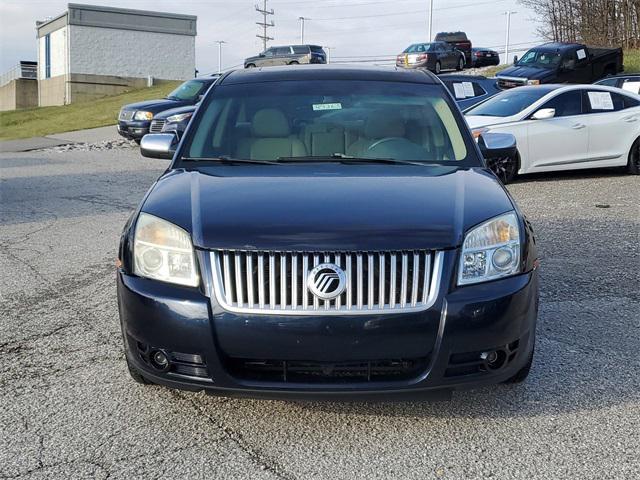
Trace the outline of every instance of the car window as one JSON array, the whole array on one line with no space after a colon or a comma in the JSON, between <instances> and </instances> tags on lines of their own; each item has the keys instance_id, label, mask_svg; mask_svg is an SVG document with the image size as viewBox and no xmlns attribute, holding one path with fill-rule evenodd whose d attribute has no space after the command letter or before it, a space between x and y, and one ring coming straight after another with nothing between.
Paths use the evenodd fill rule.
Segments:
<instances>
[{"instance_id":1,"label":"car window","mask_svg":"<svg viewBox=\"0 0 640 480\"><path fill-rule=\"evenodd\" d=\"M603 113L621 110L625 108L625 103L624 96L613 92L603 91L593 91L589 90L584 92L583 97L583 102L585 106L585 113Z\"/></svg>"},{"instance_id":2,"label":"car window","mask_svg":"<svg viewBox=\"0 0 640 480\"><path fill-rule=\"evenodd\" d=\"M209 83L204 82L197 80L190 80L183 83L177 88L170 93L167 97L169 99L190 101L196 99L198 95L204 93L208 87Z\"/></svg>"},{"instance_id":3,"label":"car window","mask_svg":"<svg viewBox=\"0 0 640 480\"><path fill-rule=\"evenodd\" d=\"M549 68L547 69L555 68L561 63L561 53L541 50L530 50L523 55L523 56L517 63L518 66L532 66L542 68Z\"/></svg>"},{"instance_id":4,"label":"car window","mask_svg":"<svg viewBox=\"0 0 640 480\"><path fill-rule=\"evenodd\" d=\"M309 47L311 51L311 52L318 53L325 53L322 47L320 46L311 46Z\"/></svg>"},{"instance_id":5,"label":"car window","mask_svg":"<svg viewBox=\"0 0 640 480\"><path fill-rule=\"evenodd\" d=\"M622 95L624 104L624 108L627 108L636 107L640 106L640 100L631 97L626 95Z\"/></svg>"},{"instance_id":6,"label":"car window","mask_svg":"<svg viewBox=\"0 0 640 480\"><path fill-rule=\"evenodd\" d=\"M629 78L624 78L620 87L625 90L629 91L636 94L640 94L640 77L627 77Z\"/></svg>"},{"instance_id":7,"label":"car window","mask_svg":"<svg viewBox=\"0 0 640 480\"><path fill-rule=\"evenodd\" d=\"M555 109L555 117L563 117L582 114L582 94L580 90L574 90L558 95L542 105L540 108L551 108Z\"/></svg>"},{"instance_id":8,"label":"car window","mask_svg":"<svg viewBox=\"0 0 640 480\"><path fill-rule=\"evenodd\" d=\"M448 80L443 80L443 82L448 89L452 94L456 100L460 100L468 98L473 98L486 95L486 91L478 82L457 80L456 81Z\"/></svg>"},{"instance_id":9,"label":"car window","mask_svg":"<svg viewBox=\"0 0 640 480\"><path fill-rule=\"evenodd\" d=\"M264 56L269 57L273 56L274 54L275 49L271 48L269 48L264 52Z\"/></svg>"},{"instance_id":10,"label":"car window","mask_svg":"<svg viewBox=\"0 0 640 480\"><path fill-rule=\"evenodd\" d=\"M522 87L504 91L465 112L466 115L506 117L516 115L550 92L549 90L541 88L535 88Z\"/></svg>"},{"instance_id":11,"label":"car window","mask_svg":"<svg viewBox=\"0 0 640 480\"><path fill-rule=\"evenodd\" d=\"M199 109L204 111L185 143L184 151L187 158L201 158L225 156L248 159L275 160L280 157L347 156L362 158L387 158L431 162L463 162L475 164L475 158L463 134L467 127L455 113L440 86L399 82L353 81L342 80L322 81L317 80L220 85L207 98Z\"/></svg>"},{"instance_id":12,"label":"car window","mask_svg":"<svg viewBox=\"0 0 640 480\"><path fill-rule=\"evenodd\" d=\"M404 53L418 53L425 52L432 48L434 44L413 44L406 48L403 52Z\"/></svg>"},{"instance_id":13,"label":"car window","mask_svg":"<svg viewBox=\"0 0 640 480\"><path fill-rule=\"evenodd\" d=\"M618 78L612 77L613 78L609 78L601 80L597 82L595 82L595 84L600 85L616 87L618 83Z\"/></svg>"},{"instance_id":14,"label":"car window","mask_svg":"<svg viewBox=\"0 0 640 480\"><path fill-rule=\"evenodd\" d=\"M293 53L296 54L305 54L309 53L309 46L297 45L292 47L293 49Z\"/></svg>"},{"instance_id":15,"label":"car window","mask_svg":"<svg viewBox=\"0 0 640 480\"><path fill-rule=\"evenodd\" d=\"M279 47L275 49L275 55L289 55L291 52L289 47Z\"/></svg>"}]
</instances>

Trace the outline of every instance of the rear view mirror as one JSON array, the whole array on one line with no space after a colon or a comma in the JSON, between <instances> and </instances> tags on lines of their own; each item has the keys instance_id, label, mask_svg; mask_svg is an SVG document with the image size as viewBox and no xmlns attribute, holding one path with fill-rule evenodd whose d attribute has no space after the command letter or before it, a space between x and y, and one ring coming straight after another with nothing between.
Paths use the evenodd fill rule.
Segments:
<instances>
[{"instance_id":1,"label":"rear view mirror","mask_svg":"<svg viewBox=\"0 0 640 480\"><path fill-rule=\"evenodd\" d=\"M159 134L148 134L143 137L140 146L142 156L150 158L171 159L175 152L178 141L177 135L173 133L161 133Z\"/></svg>"},{"instance_id":2,"label":"rear view mirror","mask_svg":"<svg viewBox=\"0 0 640 480\"><path fill-rule=\"evenodd\" d=\"M494 159L508 157L514 157L517 153L516 139L512 134L504 133L482 133L478 138L478 145L485 159Z\"/></svg>"},{"instance_id":3,"label":"rear view mirror","mask_svg":"<svg viewBox=\"0 0 640 480\"><path fill-rule=\"evenodd\" d=\"M544 108L535 112L531 117L532 119L537 120L544 120L553 118L555 115L555 109L553 108Z\"/></svg>"},{"instance_id":4,"label":"rear view mirror","mask_svg":"<svg viewBox=\"0 0 640 480\"><path fill-rule=\"evenodd\" d=\"M517 64L518 60L518 56L516 54L513 58L513 63L514 65Z\"/></svg>"}]
</instances>

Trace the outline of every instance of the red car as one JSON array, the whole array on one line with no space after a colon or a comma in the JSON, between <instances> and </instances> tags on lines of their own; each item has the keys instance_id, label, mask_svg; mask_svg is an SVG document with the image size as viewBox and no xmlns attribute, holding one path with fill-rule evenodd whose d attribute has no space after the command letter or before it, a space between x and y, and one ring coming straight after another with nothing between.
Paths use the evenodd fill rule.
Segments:
<instances>
[{"instance_id":1,"label":"red car","mask_svg":"<svg viewBox=\"0 0 640 480\"><path fill-rule=\"evenodd\" d=\"M455 49L464 53L466 65L471 65L472 61L472 44L465 32L457 31L459 32L441 32L436 35L435 41L440 41L448 43Z\"/></svg>"}]
</instances>

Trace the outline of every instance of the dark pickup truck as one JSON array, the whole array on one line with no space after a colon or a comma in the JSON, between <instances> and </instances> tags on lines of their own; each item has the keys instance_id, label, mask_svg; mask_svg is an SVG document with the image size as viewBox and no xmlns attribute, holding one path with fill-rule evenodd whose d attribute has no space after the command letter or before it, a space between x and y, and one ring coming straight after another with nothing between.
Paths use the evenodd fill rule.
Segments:
<instances>
[{"instance_id":1,"label":"dark pickup truck","mask_svg":"<svg viewBox=\"0 0 640 480\"><path fill-rule=\"evenodd\" d=\"M499 85L502 89L526 85L532 85L554 83L591 83L608 75L614 75L623 71L623 53L621 48L597 48L575 43L547 43L531 49L525 53L521 59L516 61L513 66L501 71L497 76Z\"/></svg>"}]
</instances>

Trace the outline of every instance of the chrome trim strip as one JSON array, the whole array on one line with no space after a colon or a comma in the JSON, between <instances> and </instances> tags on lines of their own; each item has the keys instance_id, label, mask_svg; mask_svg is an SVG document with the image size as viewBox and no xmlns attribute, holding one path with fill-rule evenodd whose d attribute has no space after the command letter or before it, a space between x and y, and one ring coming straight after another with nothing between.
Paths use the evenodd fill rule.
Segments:
<instances>
[{"instance_id":1,"label":"chrome trim strip","mask_svg":"<svg viewBox=\"0 0 640 480\"><path fill-rule=\"evenodd\" d=\"M424 311L432 307L436 301L440 290L445 253L441 251L426 253L424 290L423 301L415 306L406 306L402 310L395 305L385 304L382 308L378 306L372 309L365 308L361 309L351 308L351 303L323 311L304 308L295 310L289 306L275 308L275 297L273 304L266 308L257 309L240 306L226 300L227 296L231 294L224 291L223 287L228 270L224 269L220 261L220 257L228 259L228 252L210 251L210 263L212 267L213 287L213 296L220 307L227 311L235 313L257 315L293 315L306 316L329 315L363 315L408 313ZM264 253L259 253L258 277L264 277L264 268L260 258L264 258ZM391 270L395 273L395 260L396 254L390 254L393 259ZM275 288L270 288L269 297L275 296ZM349 266L351 263L347 263L348 278L352 278ZM431 275L429 275L431 259L433 256L433 267ZM275 254L269 253L270 266ZM348 260L352 254L346 253ZM348 289L346 298L350 298ZM306 254L303 258L303 264L306 257Z\"/></svg>"}]
</instances>

